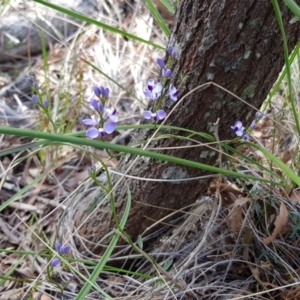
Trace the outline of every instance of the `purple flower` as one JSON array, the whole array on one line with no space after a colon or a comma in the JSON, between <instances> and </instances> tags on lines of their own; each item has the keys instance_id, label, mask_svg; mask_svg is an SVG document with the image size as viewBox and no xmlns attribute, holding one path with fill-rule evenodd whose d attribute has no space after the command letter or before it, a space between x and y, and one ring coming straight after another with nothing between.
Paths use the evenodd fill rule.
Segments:
<instances>
[{"instance_id":1,"label":"purple flower","mask_svg":"<svg viewBox=\"0 0 300 300\"><path fill-rule=\"evenodd\" d=\"M65 245L61 247L60 252L62 254L68 254L70 250L71 249L69 245Z\"/></svg>"},{"instance_id":2,"label":"purple flower","mask_svg":"<svg viewBox=\"0 0 300 300\"><path fill-rule=\"evenodd\" d=\"M98 129L94 127L92 127L86 131L86 136L92 139L96 138L99 136L103 136L106 134L110 134L115 131L116 125L114 122L110 121L106 122L105 121L103 128L100 128Z\"/></svg>"},{"instance_id":3,"label":"purple flower","mask_svg":"<svg viewBox=\"0 0 300 300\"><path fill-rule=\"evenodd\" d=\"M153 113L150 111L146 111L143 113L143 117L146 119L151 119L151 118L155 121L164 119L166 116L166 112L163 110L158 110L157 112Z\"/></svg>"},{"instance_id":4,"label":"purple flower","mask_svg":"<svg viewBox=\"0 0 300 300\"><path fill-rule=\"evenodd\" d=\"M243 138L243 139L248 141L250 138L249 134L248 133L244 133Z\"/></svg>"},{"instance_id":5,"label":"purple flower","mask_svg":"<svg viewBox=\"0 0 300 300\"><path fill-rule=\"evenodd\" d=\"M99 131L102 135L104 133L109 134L113 133L115 130L116 126L115 122L111 121L107 121L109 122L105 122L103 128L104 129L99 129Z\"/></svg>"},{"instance_id":6,"label":"purple flower","mask_svg":"<svg viewBox=\"0 0 300 300\"><path fill-rule=\"evenodd\" d=\"M166 67L164 60L162 58L158 58L157 60L157 64L163 69Z\"/></svg>"},{"instance_id":7,"label":"purple flower","mask_svg":"<svg viewBox=\"0 0 300 300\"><path fill-rule=\"evenodd\" d=\"M49 105L49 104L47 100L43 100L43 105L46 109Z\"/></svg>"},{"instance_id":8,"label":"purple flower","mask_svg":"<svg viewBox=\"0 0 300 300\"><path fill-rule=\"evenodd\" d=\"M59 241L56 241L55 246L56 251L60 254L66 254L70 251L70 247L71 246L67 245L62 246Z\"/></svg>"},{"instance_id":9,"label":"purple flower","mask_svg":"<svg viewBox=\"0 0 300 300\"><path fill-rule=\"evenodd\" d=\"M86 136L90 138L91 139L97 138L100 134L99 129L95 128L96 127L93 127L89 128L86 132Z\"/></svg>"},{"instance_id":10,"label":"purple flower","mask_svg":"<svg viewBox=\"0 0 300 300\"><path fill-rule=\"evenodd\" d=\"M157 60L158 65L162 68L162 76L165 77L170 78L172 75L172 71L169 69L167 69L166 65L163 59L159 58Z\"/></svg>"},{"instance_id":11,"label":"purple flower","mask_svg":"<svg viewBox=\"0 0 300 300\"><path fill-rule=\"evenodd\" d=\"M254 129L256 127L256 123L253 121L250 126L251 129Z\"/></svg>"},{"instance_id":12,"label":"purple flower","mask_svg":"<svg viewBox=\"0 0 300 300\"><path fill-rule=\"evenodd\" d=\"M236 135L240 137L244 135L244 128L241 121L236 121L233 127L232 125L231 128L232 129L235 131Z\"/></svg>"},{"instance_id":13,"label":"purple flower","mask_svg":"<svg viewBox=\"0 0 300 300\"><path fill-rule=\"evenodd\" d=\"M60 253L61 245L59 241L56 241L55 244L55 248L58 253Z\"/></svg>"},{"instance_id":14,"label":"purple flower","mask_svg":"<svg viewBox=\"0 0 300 300\"><path fill-rule=\"evenodd\" d=\"M118 116L116 114L116 110L112 108L104 107L104 112L103 117L106 118L108 117L111 121L116 123L117 121L118 123Z\"/></svg>"},{"instance_id":15,"label":"purple flower","mask_svg":"<svg viewBox=\"0 0 300 300\"><path fill-rule=\"evenodd\" d=\"M28 83L32 84L34 81L34 77L32 76L26 76L25 81Z\"/></svg>"},{"instance_id":16,"label":"purple flower","mask_svg":"<svg viewBox=\"0 0 300 300\"><path fill-rule=\"evenodd\" d=\"M99 125L100 119L101 118L93 116L89 119L86 119L82 120L82 122L84 125L93 126L86 131L86 136L87 136L92 139L98 137L99 135L99 130L96 128L95 127Z\"/></svg>"},{"instance_id":17,"label":"purple flower","mask_svg":"<svg viewBox=\"0 0 300 300\"><path fill-rule=\"evenodd\" d=\"M94 94L98 97L102 96L101 95L101 89L100 91L99 87L96 86L93 88Z\"/></svg>"},{"instance_id":18,"label":"purple flower","mask_svg":"<svg viewBox=\"0 0 300 300\"><path fill-rule=\"evenodd\" d=\"M27 76L25 80L25 81L31 85L35 88L38 88L38 85L36 81L35 81L33 76Z\"/></svg>"},{"instance_id":19,"label":"purple flower","mask_svg":"<svg viewBox=\"0 0 300 300\"><path fill-rule=\"evenodd\" d=\"M104 107L102 103L96 99L95 98L91 98L90 101L91 106L97 111L103 111Z\"/></svg>"},{"instance_id":20,"label":"purple flower","mask_svg":"<svg viewBox=\"0 0 300 300\"><path fill-rule=\"evenodd\" d=\"M98 127L100 123L100 119L99 115L98 117L93 116L89 119L86 119L82 120L82 123L89 126L93 126L86 131L86 136L92 139L96 138L99 136L103 136L106 134L110 134L115 131L116 126L116 122L118 122L118 117L116 114L116 110L111 108L105 107L103 108L104 113L103 113L102 117L107 120L107 121L103 123L103 128L98 128Z\"/></svg>"},{"instance_id":21,"label":"purple flower","mask_svg":"<svg viewBox=\"0 0 300 300\"><path fill-rule=\"evenodd\" d=\"M172 71L169 69L162 69L162 76L165 77L170 78L172 75Z\"/></svg>"},{"instance_id":22,"label":"purple flower","mask_svg":"<svg viewBox=\"0 0 300 300\"><path fill-rule=\"evenodd\" d=\"M94 93L97 97L101 97L102 96L106 98L110 97L109 96L109 89L105 87L101 86L95 86L93 89Z\"/></svg>"},{"instance_id":23,"label":"purple flower","mask_svg":"<svg viewBox=\"0 0 300 300\"><path fill-rule=\"evenodd\" d=\"M178 92L174 85L171 84L169 88L169 96L171 101L176 102L177 100Z\"/></svg>"},{"instance_id":24,"label":"purple flower","mask_svg":"<svg viewBox=\"0 0 300 300\"><path fill-rule=\"evenodd\" d=\"M256 111L255 117L259 119L262 119L264 117L264 113L258 111L257 113Z\"/></svg>"},{"instance_id":25,"label":"purple flower","mask_svg":"<svg viewBox=\"0 0 300 300\"><path fill-rule=\"evenodd\" d=\"M31 98L34 103L38 103L39 101L39 99L37 95L32 95L32 97Z\"/></svg>"},{"instance_id":26,"label":"purple flower","mask_svg":"<svg viewBox=\"0 0 300 300\"><path fill-rule=\"evenodd\" d=\"M89 176L92 176L94 173L96 169L96 167L97 166L93 165L89 167L88 166L87 171Z\"/></svg>"},{"instance_id":27,"label":"purple flower","mask_svg":"<svg viewBox=\"0 0 300 300\"><path fill-rule=\"evenodd\" d=\"M174 49L175 48L169 45L167 48L167 52L174 58L176 58L177 54L176 50Z\"/></svg>"},{"instance_id":28,"label":"purple flower","mask_svg":"<svg viewBox=\"0 0 300 300\"><path fill-rule=\"evenodd\" d=\"M86 119L82 120L82 122L84 125L93 126L98 126L100 121L99 117L92 116L90 119Z\"/></svg>"},{"instance_id":29,"label":"purple flower","mask_svg":"<svg viewBox=\"0 0 300 300\"><path fill-rule=\"evenodd\" d=\"M102 95L106 98L110 97L109 96L109 88L103 87L102 88Z\"/></svg>"},{"instance_id":30,"label":"purple flower","mask_svg":"<svg viewBox=\"0 0 300 300\"><path fill-rule=\"evenodd\" d=\"M144 91L144 95L148 98L152 100L157 100L159 96L160 97L162 90L162 84L159 82L155 83L154 79L149 79L148 82L148 89Z\"/></svg>"},{"instance_id":31,"label":"purple flower","mask_svg":"<svg viewBox=\"0 0 300 300\"><path fill-rule=\"evenodd\" d=\"M62 255L64 254L68 254L70 250L70 246L68 245L66 245L62 246L59 241L56 241L55 246L55 248L58 253ZM60 263L60 259L56 257L54 257L51 262L51 266L54 267L55 267Z\"/></svg>"},{"instance_id":32,"label":"purple flower","mask_svg":"<svg viewBox=\"0 0 300 300\"><path fill-rule=\"evenodd\" d=\"M60 262L60 259L56 257L51 260L51 265L52 267L56 267Z\"/></svg>"}]
</instances>

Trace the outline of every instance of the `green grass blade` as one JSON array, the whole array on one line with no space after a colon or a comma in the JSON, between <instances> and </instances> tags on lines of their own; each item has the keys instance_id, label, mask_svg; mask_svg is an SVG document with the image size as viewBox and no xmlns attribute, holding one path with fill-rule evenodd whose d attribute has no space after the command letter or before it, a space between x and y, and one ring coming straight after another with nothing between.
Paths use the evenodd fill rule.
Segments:
<instances>
[{"instance_id":1,"label":"green grass blade","mask_svg":"<svg viewBox=\"0 0 300 300\"><path fill-rule=\"evenodd\" d=\"M55 141L51 141L43 139L35 142L26 143L22 145L2 150L0 150L0 157L15 153L29 149L41 146L55 145ZM203 138L211 142L215 141L214 137L208 134L187 129L174 126L165 125L161 126L161 130L172 130L185 132L191 134L191 136L198 136ZM155 129L155 126L152 124L141 124L137 125L117 125L116 130L140 129ZM64 136L67 136L85 137L85 131L78 131L80 132L69 133ZM11 134L14 135L18 135L18 128L15 128Z\"/></svg>"},{"instance_id":2,"label":"green grass blade","mask_svg":"<svg viewBox=\"0 0 300 300\"><path fill-rule=\"evenodd\" d=\"M286 66L285 66L278 79L274 85L274 86L269 94L268 101L266 102L270 103L272 98L277 92L279 89L280 85L281 85L283 80L286 76L287 72ZM292 53L289 58L289 62L288 65L290 65L292 64L294 60L297 56L300 50L300 42L298 42L295 48L292 52Z\"/></svg>"},{"instance_id":3,"label":"green grass blade","mask_svg":"<svg viewBox=\"0 0 300 300\"><path fill-rule=\"evenodd\" d=\"M300 21L300 8L295 1L291 0L284 0L284 2L289 8L298 18Z\"/></svg>"},{"instance_id":4,"label":"green grass blade","mask_svg":"<svg viewBox=\"0 0 300 300\"><path fill-rule=\"evenodd\" d=\"M160 0L163 5L169 10L172 15L173 15L175 14L175 10L173 6L166 0Z\"/></svg>"},{"instance_id":5,"label":"green grass blade","mask_svg":"<svg viewBox=\"0 0 300 300\"><path fill-rule=\"evenodd\" d=\"M261 164L250 157L227 145L224 145L224 149L236 155L240 158L243 159L241 160L248 163L246 164L249 164L256 165L258 169L262 170L263 171L267 173L265 174L269 174L269 176L280 179L281 177L273 171L262 165Z\"/></svg>"},{"instance_id":6,"label":"green grass blade","mask_svg":"<svg viewBox=\"0 0 300 300\"><path fill-rule=\"evenodd\" d=\"M151 46L158 49L165 50L165 47L154 43L150 41L148 41L124 31L117 28L95 20L77 12L73 11L70 10L58 5L56 5L50 2L42 0L33 0L36 2L53 9L60 12L68 15L72 17L88 23L93 24L99 27L112 32L116 34L119 34L126 37Z\"/></svg>"},{"instance_id":7,"label":"green grass blade","mask_svg":"<svg viewBox=\"0 0 300 300\"><path fill-rule=\"evenodd\" d=\"M75 299L78 300L84 300L86 296L91 288L92 287L90 283L92 283L96 282L106 263L110 257L118 241L120 236L118 232L116 232L113 237L112 240L109 245L98 264L97 265L91 275L89 279L89 282L86 282L78 294ZM129 215L131 204L131 194L129 188L128 190L128 196L125 210L120 223L119 225L121 230L123 230L124 229Z\"/></svg>"},{"instance_id":8,"label":"green grass blade","mask_svg":"<svg viewBox=\"0 0 300 300\"><path fill-rule=\"evenodd\" d=\"M290 168L280 159L270 152L264 148L258 145L251 143L245 143L248 144L260 151L268 158L280 168L297 186L300 186L300 177Z\"/></svg>"},{"instance_id":9,"label":"green grass blade","mask_svg":"<svg viewBox=\"0 0 300 300\"><path fill-rule=\"evenodd\" d=\"M36 178L29 184L25 186L25 187L20 190L10 198L7 200L1 205L0 206L0 212L4 210L6 207L17 199L31 188L42 179L45 175L44 173Z\"/></svg>"},{"instance_id":10,"label":"green grass blade","mask_svg":"<svg viewBox=\"0 0 300 300\"><path fill-rule=\"evenodd\" d=\"M3 276L0 275L0 287L3 286L6 281L9 280L10 275L12 275L19 266L20 263L24 262L24 259L27 257L24 255L9 268ZM1 249L0 248L0 253L2 253ZM19 279L21 281L22 279L20 278L16 278ZM2 290L5 290L4 286ZM25 279L24 280L25 282Z\"/></svg>"},{"instance_id":11,"label":"green grass blade","mask_svg":"<svg viewBox=\"0 0 300 300\"><path fill-rule=\"evenodd\" d=\"M293 95L292 85L292 81L291 70L289 62L289 54L287 40L283 23L280 9L277 0L272 0L272 2L275 13L277 20L281 33L283 41L283 45L285 62L287 75L287 79L289 94L289 100L296 125L296 129L299 136L300 134L300 124L298 115L295 103L295 99Z\"/></svg>"},{"instance_id":12,"label":"green grass blade","mask_svg":"<svg viewBox=\"0 0 300 300\"><path fill-rule=\"evenodd\" d=\"M162 17L156 7L153 3L152 0L145 0L146 4L152 15L158 23L160 27L166 36L169 37L170 35L170 30Z\"/></svg>"},{"instance_id":13,"label":"green grass blade","mask_svg":"<svg viewBox=\"0 0 300 300\"><path fill-rule=\"evenodd\" d=\"M135 155L148 157L177 164L199 169L207 171L212 173L229 175L234 176L238 178L245 178L255 180L255 181L270 182L269 180L264 179L242 173L232 171L208 165L201 163L180 158L147 150L105 142L100 141L96 140L91 140L77 137L69 135L62 135L51 133L42 132L38 132L33 130L23 129L18 129L2 126L0 126L0 133L11 135L24 136L49 140L64 144L68 143L71 144L84 145L93 147L98 148L102 148L114 151L119 152L129 153Z\"/></svg>"}]
</instances>

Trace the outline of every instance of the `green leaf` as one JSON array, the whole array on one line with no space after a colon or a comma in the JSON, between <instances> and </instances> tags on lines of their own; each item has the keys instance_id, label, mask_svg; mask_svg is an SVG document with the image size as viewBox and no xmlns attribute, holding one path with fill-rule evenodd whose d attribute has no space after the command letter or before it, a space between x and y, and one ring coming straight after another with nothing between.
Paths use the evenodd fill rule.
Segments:
<instances>
[{"instance_id":1,"label":"green leaf","mask_svg":"<svg viewBox=\"0 0 300 300\"><path fill-rule=\"evenodd\" d=\"M175 10L173 6L166 0L160 0L163 5L170 11L170 13L174 15L175 14Z\"/></svg>"}]
</instances>

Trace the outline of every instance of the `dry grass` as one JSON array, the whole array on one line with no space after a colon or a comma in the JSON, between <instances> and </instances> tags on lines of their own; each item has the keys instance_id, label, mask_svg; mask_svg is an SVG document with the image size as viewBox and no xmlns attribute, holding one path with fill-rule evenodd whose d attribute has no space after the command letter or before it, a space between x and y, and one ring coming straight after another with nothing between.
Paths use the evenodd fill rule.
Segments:
<instances>
[{"instance_id":1,"label":"dry grass","mask_svg":"<svg viewBox=\"0 0 300 300\"><path fill-rule=\"evenodd\" d=\"M283 187L222 177L217 177L211 184L207 196L202 198L179 219L165 226L164 230L155 234L157 240L147 252L165 269L160 269L141 254L133 254L126 257L112 256L109 263L114 264L119 261L126 261L124 269L132 268L134 275L105 270L96 282L110 296L121 299L300 299L299 280L299 192L291 187ZM54 243L59 228L65 232L72 231L72 215L77 203L95 188L88 178L87 167L96 163L95 158L85 149L65 147L52 147L36 152L24 152L1 158L1 204L17 195L0 214L0 248L7 251L1 251L0 274L11 276L0 285L1 299L29 299L29 294L36 300L42 293L45 299L74 299L85 281L71 269L56 269L50 280L47 272L48 258L41 253ZM6 95L5 101L1 101L0 110L6 125L28 127L43 126L42 116L33 108L29 99L29 91L15 89L29 72L35 76L53 106L53 118L57 121L63 120L62 132L83 130L79 120L92 113L88 103L94 85L99 84L111 87L111 105L117 108L123 123L132 123L137 121L145 104L139 102L82 61L91 62L113 79L130 91L139 99L143 99L143 89L149 76L157 76L156 57L161 54L145 45L129 41L90 25L83 24L67 43L68 48L61 44L52 45L48 53L47 64L39 57L31 64L30 68L24 67L15 75L13 65L3 76L2 98ZM298 158L298 137L295 132L284 86L281 93L273 100L264 119L259 122L253 135L257 142L281 158L284 162L297 170ZM111 25L118 26L146 39L165 45L166 40L155 26L152 19L143 7L125 20L118 8L118 0L109 0L104 6L104 10L92 16ZM72 248L72 266L88 278L91 274L93 265L99 258L86 249L85 253L77 250L73 239L69 241ZM237 156L228 161L228 167L240 169L258 177L271 176ZM242 152L261 164L285 177L257 151L243 147ZM2 149L24 144L28 140L1 136ZM12 4L25 14L27 10L41 12L34 3L17 2ZM19 196L15 193L31 183L41 175L42 179L28 191ZM105 299L98 292L93 291L85 299ZM104 160L108 160L106 153L89 149ZM10 252L11 249L40 255L23 255ZM57 284L68 283L62 296ZM8 9L1 13L7 16L13 9L7 5ZM294 64L295 79L299 78L298 69ZM298 80L294 80L295 90L299 90ZM62 215L66 215L63 225L59 223ZM115 166L118 161L109 161L110 166ZM8 87L15 92L7 93Z\"/></svg>"}]
</instances>

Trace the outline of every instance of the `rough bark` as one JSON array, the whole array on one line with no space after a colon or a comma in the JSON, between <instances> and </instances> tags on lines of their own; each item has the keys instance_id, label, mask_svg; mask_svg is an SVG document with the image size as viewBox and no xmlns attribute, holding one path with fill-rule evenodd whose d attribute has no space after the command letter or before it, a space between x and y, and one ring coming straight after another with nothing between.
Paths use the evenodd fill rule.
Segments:
<instances>
[{"instance_id":1,"label":"rough bark","mask_svg":"<svg viewBox=\"0 0 300 300\"><path fill-rule=\"evenodd\" d=\"M179 58L174 64L175 75L171 81L180 90L180 98L196 87L209 81L213 81L241 97L253 106L259 108L269 92L284 64L282 39L271 1L205 0L181 0L178 6L169 44L174 46L178 50ZM127 186L130 187L133 200L130 216L125 230L134 240L149 226L169 213L168 209L177 210L195 202L208 188L208 180L168 183L164 183L126 179L122 181L115 193L118 212L122 215L127 197ZM203 90L192 93L172 115L169 120L169 124L212 134L212 124L220 117L219 134L220 141L235 137L230 127L236 120L242 120L247 126L253 118L255 111L233 97L215 87L211 86ZM194 169L145 158L140 158L128 174L140 177L177 179L205 175L208 173L198 169ZM79 233L95 242L99 240L115 226L110 210L110 205L105 203L91 217L93 224L85 223ZM167 154L211 165L216 165L217 153L205 147L182 150L173 149L162 152ZM281 8L290 51L297 44L300 31L299 22L290 22L294 17L282 3ZM79 206L74 219L77 228L87 216L85 212L89 202L94 200L96 193ZM169 138L157 141L150 146L158 147L172 147L188 145L183 141ZM119 167L124 172L135 157L127 154L121 160ZM135 142L148 140L153 131L141 131L137 133ZM166 102L164 108L169 111L172 107Z\"/></svg>"}]
</instances>

